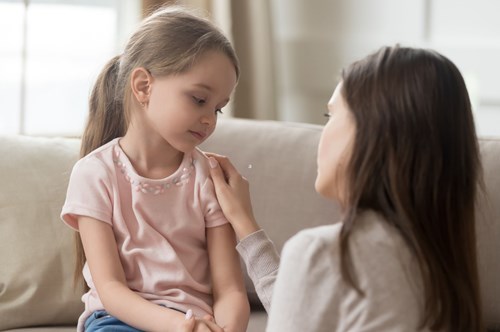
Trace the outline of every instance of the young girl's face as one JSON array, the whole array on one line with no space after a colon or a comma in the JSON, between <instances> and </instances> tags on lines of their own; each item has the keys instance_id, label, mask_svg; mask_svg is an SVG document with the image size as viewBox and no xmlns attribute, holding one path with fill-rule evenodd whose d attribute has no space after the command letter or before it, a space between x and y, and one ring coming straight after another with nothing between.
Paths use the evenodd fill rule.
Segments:
<instances>
[{"instance_id":1,"label":"young girl's face","mask_svg":"<svg viewBox=\"0 0 500 332\"><path fill-rule=\"evenodd\" d=\"M178 151L188 152L201 143L213 133L217 120L217 116L225 105L229 102L229 98L237 82L236 72L233 64L226 55L217 51L209 51L200 57L196 63L185 73L160 77L154 77L151 86L150 96L146 112L146 117L152 130L151 134L159 136Z\"/></svg>"},{"instance_id":2,"label":"young girl's face","mask_svg":"<svg viewBox=\"0 0 500 332\"><path fill-rule=\"evenodd\" d=\"M323 130L319 143L317 160L318 172L315 184L316 191L325 197L339 201L342 205L345 197L345 169L352 147L352 143L355 136L355 125L353 117L341 93L342 83L339 83L334 92L328 104L328 113L329 119Z\"/></svg>"}]
</instances>

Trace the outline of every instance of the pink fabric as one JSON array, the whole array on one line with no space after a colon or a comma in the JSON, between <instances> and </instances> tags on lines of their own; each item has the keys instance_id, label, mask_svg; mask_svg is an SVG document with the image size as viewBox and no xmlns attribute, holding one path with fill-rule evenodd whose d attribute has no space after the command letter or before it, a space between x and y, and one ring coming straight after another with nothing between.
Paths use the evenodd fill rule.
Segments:
<instances>
[{"instance_id":1,"label":"pink fabric","mask_svg":"<svg viewBox=\"0 0 500 332\"><path fill-rule=\"evenodd\" d=\"M99 220L112 226L129 288L148 300L184 311L190 308L198 316L212 313L212 299L208 257L206 247L205 227L217 227L227 222L216 199L212 181L209 176L208 162L202 152L196 149L191 154L186 154L178 170L168 178L157 180L146 179L137 174L120 146L118 138L94 151L76 163L71 174L66 200L62 210L61 217L69 226L77 230L77 216L88 216ZM79 331L87 317L95 310L104 309L97 293L87 263L82 274L91 290L81 298L85 304L85 311L79 319Z\"/></svg>"}]
</instances>

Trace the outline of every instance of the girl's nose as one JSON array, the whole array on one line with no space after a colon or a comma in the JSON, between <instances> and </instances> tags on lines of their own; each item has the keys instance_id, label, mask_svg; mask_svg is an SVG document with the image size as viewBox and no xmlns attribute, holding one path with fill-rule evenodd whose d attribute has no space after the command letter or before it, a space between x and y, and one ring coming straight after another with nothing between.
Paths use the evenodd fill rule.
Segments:
<instances>
[{"instance_id":1,"label":"girl's nose","mask_svg":"<svg viewBox=\"0 0 500 332\"><path fill-rule=\"evenodd\" d=\"M214 111L208 111L200 118L201 123L209 125L214 125L216 121L217 117L216 112Z\"/></svg>"}]
</instances>

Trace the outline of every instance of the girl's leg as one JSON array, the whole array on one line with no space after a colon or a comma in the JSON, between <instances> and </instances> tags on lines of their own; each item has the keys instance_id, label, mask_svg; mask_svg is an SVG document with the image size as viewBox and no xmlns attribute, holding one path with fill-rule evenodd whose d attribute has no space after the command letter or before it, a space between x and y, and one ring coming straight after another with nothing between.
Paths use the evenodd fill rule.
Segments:
<instances>
[{"instance_id":1,"label":"girl's leg","mask_svg":"<svg viewBox=\"0 0 500 332\"><path fill-rule=\"evenodd\" d=\"M142 332L122 322L116 318L110 315L104 310L100 310L95 312L86 320L85 325L85 332Z\"/></svg>"}]
</instances>

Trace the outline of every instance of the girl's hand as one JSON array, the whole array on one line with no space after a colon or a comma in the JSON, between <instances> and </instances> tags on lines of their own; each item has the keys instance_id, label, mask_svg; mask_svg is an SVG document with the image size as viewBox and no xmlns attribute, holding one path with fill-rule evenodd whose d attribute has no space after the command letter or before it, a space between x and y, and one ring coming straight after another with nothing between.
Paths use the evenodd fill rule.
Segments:
<instances>
[{"instance_id":1,"label":"girl's hand","mask_svg":"<svg viewBox=\"0 0 500 332\"><path fill-rule=\"evenodd\" d=\"M232 164L227 157L222 156L210 153L206 153L209 158L211 176L215 187L217 198L225 216L231 224L238 238L241 239L260 229L255 220L253 213L249 189L249 183L236 169Z\"/></svg>"},{"instance_id":2,"label":"girl's hand","mask_svg":"<svg viewBox=\"0 0 500 332\"><path fill-rule=\"evenodd\" d=\"M192 332L224 332L224 330L216 324L214 319L211 315L207 315L202 319L196 319L196 324L195 328Z\"/></svg>"},{"instance_id":3,"label":"girl's hand","mask_svg":"<svg viewBox=\"0 0 500 332\"><path fill-rule=\"evenodd\" d=\"M185 320L180 327L180 332L193 332L196 324L195 317L191 317L191 318Z\"/></svg>"},{"instance_id":4,"label":"girl's hand","mask_svg":"<svg viewBox=\"0 0 500 332\"><path fill-rule=\"evenodd\" d=\"M212 316L207 315L202 319L198 319L193 316L188 319L187 318L180 328L180 332L224 332L224 330L217 325L214 321Z\"/></svg>"}]
</instances>

